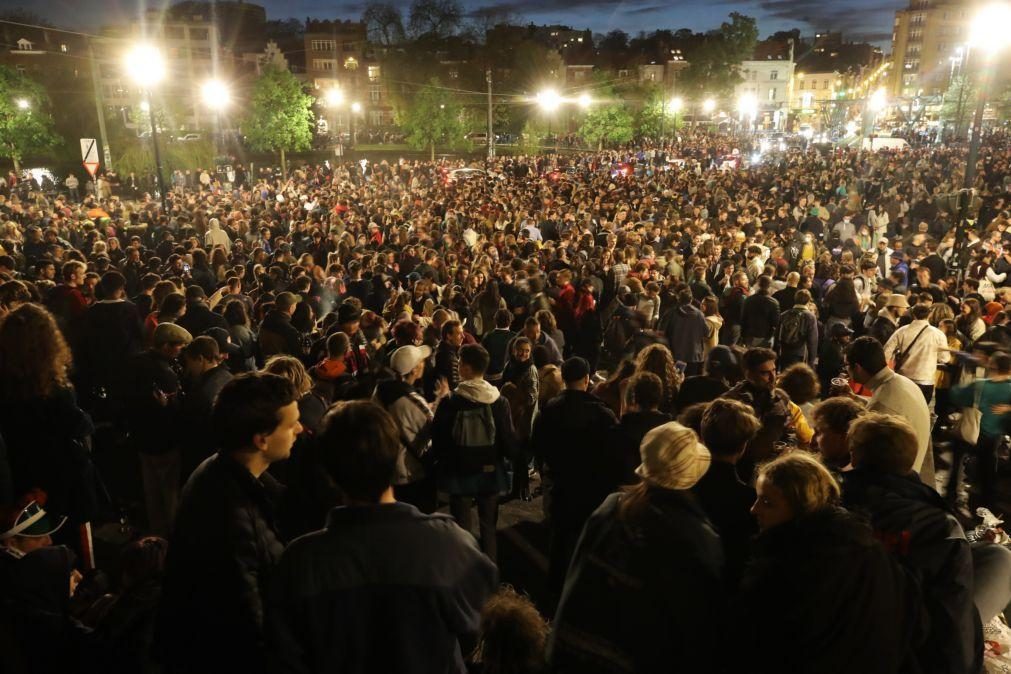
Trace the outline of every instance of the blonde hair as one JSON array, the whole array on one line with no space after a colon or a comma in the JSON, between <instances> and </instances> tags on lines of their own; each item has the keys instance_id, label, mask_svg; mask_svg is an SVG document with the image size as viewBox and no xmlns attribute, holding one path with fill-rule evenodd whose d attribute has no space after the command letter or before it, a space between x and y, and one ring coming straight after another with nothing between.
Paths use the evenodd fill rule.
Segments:
<instances>
[{"instance_id":1,"label":"blonde hair","mask_svg":"<svg viewBox=\"0 0 1011 674\"><path fill-rule=\"evenodd\" d=\"M284 377L293 383L300 397L308 393L312 388L312 380L301 361L293 356L285 355L274 355L267 360L262 371Z\"/></svg>"},{"instance_id":2,"label":"blonde hair","mask_svg":"<svg viewBox=\"0 0 1011 674\"><path fill-rule=\"evenodd\" d=\"M810 455L801 451L795 451L780 457L760 467L757 475L780 490L796 516L808 515L838 503L841 493L839 485L828 469Z\"/></svg>"},{"instance_id":3,"label":"blonde hair","mask_svg":"<svg viewBox=\"0 0 1011 674\"><path fill-rule=\"evenodd\" d=\"M919 450L919 442L911 425L902 417L880 413L868 412L853 420L850 425L847 435L847 443L853 458L854 465L894 474L905 474L911 471Z\"/></svg>"}]
</instances>

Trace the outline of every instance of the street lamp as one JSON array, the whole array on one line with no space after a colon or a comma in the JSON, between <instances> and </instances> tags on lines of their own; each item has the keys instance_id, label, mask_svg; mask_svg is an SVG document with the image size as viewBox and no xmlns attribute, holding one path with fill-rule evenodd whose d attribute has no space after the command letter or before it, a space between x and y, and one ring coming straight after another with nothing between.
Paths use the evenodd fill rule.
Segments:
<instances>
[{"instance_id":1,"label":"street lamp","mask_svg":"<svg viewBox=\"0 0 1011 674\"><path fill-rule=\"evenodd\" d=\"M351 103L350 107L351 113L351 141L353 146L357 144L356 133L356 116L362 113L362 104L356 101Z\"/></svg>"},{"instance_id":2,"label":"street lamp","mask_svg":"<svg viewBox=\"0 0 1011 674\"><path fill-rule=\"evenodd\" d=\"M746 119L748 120L748 130L754 124L757 114L757 110L758 106L757 99L753 94L743 94L738 101L738 110L740 114L742 122Z\"/></svg>"},{"instance_id":3,"label":"street lamp","mask_svg":"<svg viewBox=\"0 0 1011 674\"><path fill-rule=\"evenodd\" d=\"M991 83L994 57L1007 46L1009 39L1005 28L1011 23L1011 5L999 3L983 7L976 15L971 25L970 34L970 43L982 53L983 61L979 76L978 99L974 116L963 184L964 189L970 189L974 183L987 91Z\"/></svg>"},{"instance_id":4,"label":"street lamp","mask_svg":"<svg viewBox=\"0 0 1011 674\"><path fill-rule=\"evenodd\" d=\"M125 54L125 71L131 80L141 88L148 97L152 88L156 86L164 79L166 72L165 62L159 49L150 44L142 43L136 45ZM157 131L153 106L148 103L147 110L151 128L153 152L155 161L155 169L156 185L159 191L163 214L167 214L167 198L157 137Z\"/></svg>"},{"instance_id":5,"label":"street lamp","mask_svg":"<svg viewBox=\"0 0 1011 674\"><path fill-rule=\"evenodd\" d=\"M30 101L24 98L19 98L16 102L17 107L21 110L29 110L31 106Z\"/></svg>"},{"instance_id":6,"label":"street lamp","mask_svg":"<svg viewBox=\"0 0 1011 674\"><path fill-rule=\"evenodd\" d=\"M535 99L538 105L544 112L551 113L555 112L560 107L562 100L559 94L553 89L545 89L538 92Z\"/></svg>"},{"instance_id":7,"label":"street lamp","mask_svg":"<svg viewBox=\"0 0 1011 674\"><path fill-rule=\"evenodd\" d=\"M201 88L201 96L204 104L212 110L214 115L213 143L216 157L218 154L218 139L220 135L220 112L230 104L231 100L231 92L229 86L221 80L216 79L212 79L205 82Z\"/></svg>"},{"instance_id":8,"label":"street lamp","mask_svg":"<svg viewBox=\"0 0 1011 674\"><path fill-rule=\"evenodd\" d=\"M589 108L592 104L592 99L589 94L584 93L579 96L577 100L579 107L585 110Z\"/></svg>"}]
</instances>

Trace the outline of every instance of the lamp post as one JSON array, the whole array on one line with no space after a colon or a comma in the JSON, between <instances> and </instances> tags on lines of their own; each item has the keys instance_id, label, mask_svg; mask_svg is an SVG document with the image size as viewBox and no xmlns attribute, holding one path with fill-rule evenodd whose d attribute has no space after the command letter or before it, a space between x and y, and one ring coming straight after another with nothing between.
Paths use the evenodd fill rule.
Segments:
<instances>
[{"instance_id":1,"label":"lamp post","mask_svg":"<svg viewBox=\"0 0 1011 674\"><path fill-rule=\"evenodd\" d=\"M976 16L971 27L970 42L982 56L982 62L979 72L978 98L971 129L971 135L963 183L963 189L971 189L975 180L976 167L981 139L981 133L988 88L991 83L994 57L1008 44L1006 27L1011 21L1011 5L1001 3L983 7Z\"/></svg>"},{"instance_id":2,"label":"lamp post","mask_svg":"<svg viewBox=\"0 0 1011 674\"><path fill-rule=\"evenodd\" d=\"M329 112L327 118L329 135L333 136L336 129L337 142L338 146L341 144L341 136L340 113L336 110L344 104L345 99L343 91L337 87L332 87L325 90L323 97L324 103Z\"/></svg>"},{"instance_id":3,"label":"lamp post","mask_svg":"<svg viewBox=\"0 0 1011 674\"><path fill-rule=\"evenodd\" d=\"M866 136L869 130L873 134L874 127L876 124L878 115L887 107L887 97L885 89L882 87L876 90L871 96L866 99L863 123L861 127L862 136Z\"/></svg>"},{"instance_id":4,"label":"lamp post","mask_svg":"<svg viewBox=\"0 0 1011 674\"><path fill-rule=\"evenodd\" d=\"M552 132L551 125L553 114L561 107L562 99L556 90L549 88L544 89L537 93L535 100L539 107L545 114L548 124L548 134L550 138Z\"/></svg>"},{"instance_id":5,"label":"lamp post","mask_svg":"<svg viewBox=\"0 0 1011 674\"><path fill-rule=\"evenodd\" d=\"M212 110L214 117L213 140L213 144L215 156L219 155L218 139L221 133L220 128L220 112L230 104L231 100L231 93L228 85L220 80L213 79L205 82L201 88L201 96L205 105Z\"/></svg>"},{"instance_id":6,"label":"lamp post","mask_svg":"<svg viewBox=\"0 0 1011 674\"><path fill-rule=\"evenodd\" d=\"M165 63L161 53L157 48L149 44L137 44L126 54L125 63L125 70L131 80L140 87L147 97L148 103L148 111L155 164L156 185L160 194L160 198L163 214L167 214L167 196L162 171L162 166L157 137L157 129L154 112L154 108L150 100L150 91L161 82L165 75Z\"/></svg>"},{"instance_id":7,"label":"lamp post","mask_svg":"<svg viewBox=\"0 0 1011 674\"><path fill-rule=\"evenodd\" d=\"M357 143L356 132L356 116L360 115L362 111L362 105L357 101L351 103L350 109L351 111L351 141L352 147L355 147Z\"/></svg>"}]
</instances>

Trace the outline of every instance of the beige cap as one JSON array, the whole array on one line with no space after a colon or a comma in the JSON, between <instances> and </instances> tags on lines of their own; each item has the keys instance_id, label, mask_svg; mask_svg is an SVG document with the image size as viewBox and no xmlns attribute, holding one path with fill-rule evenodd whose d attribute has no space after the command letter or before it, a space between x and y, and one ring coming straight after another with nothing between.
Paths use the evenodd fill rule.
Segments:
<instances>
[{"instance_id":1,"label":"beige cap","mask_svg":"<svg viewBox=\"0 0 1011 674\"><path fill-rule=\"evenodd\" d=\"M899 294L891 294L888 299L886 306L892 308L909 308L908 300L905 295Z\"/></svg>"},{"instance_id":2,"label":"beige cap","mask_svg":"<svg viewBox=\"0 0 1011 674\"><path fill-rule=\"evenodd\" d=\"M188 344L193 341L192 335L185 329L175 324L166 322L167 323L159 323L154 330L152 339L154 346L158 347L166 344Z\"/></svg>"},{"instance_id":3,"label":"beige cap","mask_svg":"<svg viewBox=\"0 0 1011 674\"><path fill-rule=\"evenodd\" d=\"M654 486L672 490L685 490L695 485L706 472L711 462L711 456L707 448L700 443L694 431L676 422L669 422L653 429L646 434L640 446L641 465L636 469L636 473L646 482Z\"/></svg>"}]
</instances>

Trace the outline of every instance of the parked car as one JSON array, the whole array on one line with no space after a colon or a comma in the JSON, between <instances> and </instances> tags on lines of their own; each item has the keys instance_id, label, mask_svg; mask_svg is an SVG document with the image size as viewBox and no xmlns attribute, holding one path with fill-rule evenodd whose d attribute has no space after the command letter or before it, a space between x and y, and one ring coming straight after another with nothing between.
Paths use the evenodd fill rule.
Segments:
<instances>
[{"instance_id":1,"label":"parked car","mask_svg":"<svg viewBox=\"0 0 1011 674\"><path fill-rule=\"evenodd\" d=\"M488 134L485 132L472 132L467 134L466 134L465 138L471 142L477 144L487 144L488 140Z\"/></svg>"},{"instance_id":2,"label":"parked car","mask_svg":"<svg viewBox=\"0 0 1011 674\"><path fill-rule=\"evenodd\" d=\"M866 150L876 151L885 149L890 150L902 150L910 148L906 139L890 137L875 137L868 137L863 139L861 149Z\"/></svg>"}]
</instances>

